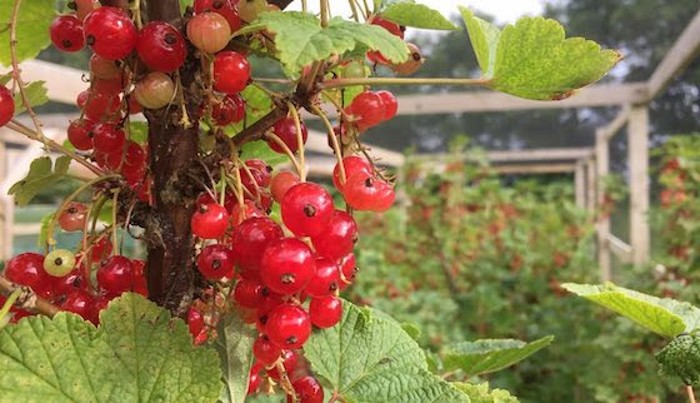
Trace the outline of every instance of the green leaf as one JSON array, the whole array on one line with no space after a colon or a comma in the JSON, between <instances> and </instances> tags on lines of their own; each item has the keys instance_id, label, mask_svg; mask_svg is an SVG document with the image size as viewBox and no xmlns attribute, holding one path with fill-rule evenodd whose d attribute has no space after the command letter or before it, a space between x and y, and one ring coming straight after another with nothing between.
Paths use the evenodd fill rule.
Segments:
<instances>
[{"instance_id":1,"label":"green leaf","mask_svg":"<svg viewBox=\"0 0 700 403\"><path fill-rule=\"evenodd\" d=\"M395 63L401 63L408 59L409 52L404 42L381 27L337 18L332 19L326 29L322 28L317 17L307 13L299 12L289 12L279 13L270 12L262 13L255 23L265 25L268 30L276 34L276 46L279 58L288 76L295 78L299 76L303 68L317 61L325 60L332 55L339 55L353 50L360 45L372 50L379 50L389 60Z\"/></svg>"},{"instance_id":2,"label":"green leaf","mask_svg":"<svg viewBox=\"0 0 700 403\"><path fill-rule=\"evenodd\" d=\"M8 194L15 196L15 202L20 206L25 206L41 191L54 182L63 178L66 176L71 161L70 157L63 156L56 159L55 168L50 157L41 157L34 160L30 166L29 172L24 179L16 183L9 189Z\"/></svg>"},{"instance_id":3,"label":"green leaf","mask_svg":"<svg viewBox=\"0 0 700 403\"><path fill-rule=\"evenodd\" d=\"M54 238L55 233L58 227L54 227L54 233L49 235L49 226L51 222L54 218L56 213L52 212L41 219L41 223L40 232L37 241L37 246L41 248L48 244L49 237Z\"/></svg>"},{"instance_id":4,"label":"green leaf","mask_svg":"<svg viewBox=\"0 0 700 403\"><path fill-rule=\"evenodd\" d=\"M423 4L418 4L413 0L404 0L406 1L394 2L387 6L380 14L382 18L389 20L400 25L424 29L443 30L458 30L459 28L453 24L439 12Z\"/></svg>"},{"instance_id":5,"label":"green leaf","mask_svg":"<svg viewBox=\"0 0 700 403\"><path fill-rule=\"evenodd\" d=\"M621 60L621 54L613 50L604 50L595 42L576 37L566 39L563 27L556 21L539 17L524 17L517 21L515 25L507 25L502 31L485 21L476 17L468 8L459 7L467 28L487 85L493 89L524 98L538 100L558 100L572 96L575 90L600 80L609 70Z\"/></svg>"},{"instance_id":6,"label":"green leaf","mask_svg":"<svg viewBox=\"0 0 700 403\"><path fill-rule=\"evenodd\" d=\"M447 370L460 369L471 376L495 372L513 365L549 345L553 342L554 336L548 336L530 343L512 339L496 339L478 340L474 342L463 342L448 346L444 353L444 365Z\"/></svg>"},{"instance_id":7,"label":"green leaf","mask_svg":"<svg viewBox=\"0 0 700 403\"><path fill-rule=\"evenodd\" d=\"M129 126L129 139L139 144L140 145L144 145L148 143L148 126L146 122L142 122L132 121Z\"/></svg>"},{"instance_id":8,"label":"green leaf","mask_svg":"<svg viewBox=\"0 0 700 403\"><path fill-rule=\"evenodd\" d=\"M219 353L225 386L220 397L221 402L230 403L244 402L247 393L250 369L253 363L252 347L256 339L257 333L253 328L245 324L235 312L227 316L220 321L217 331L218 336L215 347Z\"/></svg>"},{"instance_id":9,"label":"green leaf","mask_svg":"<svg viewBox=\"0 0 700 403\"><path fill-rule=\"evenodd\" d=\"M36 81L29 84L25 89L28 102L31 107L39 106L49 102L47 90L44 81ZM14 96L15 111L15 115L18 115L26 110L26 108L22 100L21 96L18 91Z\"/></svg>"},{"instance_id":10,"label":"green leaf","mask_svg":"<svg viewBox=\"0 0 700 403\"><path fill-rule=\"evenodd\" d=\"M17 40L16 51L18 61L34 58L44 49L50 45L49 27L56 15L53 0L32 0L22 2L19 11L16 26L16 36ZM12 18L14 0L0 0L0 65L11 66L10 45L10 33L9 24Z\"/></svg>"},{"instance_id":11,"label":"green leaf","mask_svg":"<svg viewBox=\"0 0 700 403\"><path fill-rule=\"evenodd\" d=\"M520 401L516 397L511 395L507 390L499 389L490 390L488 383L475 384L463 383L453 383L454 386L470 397L472 403L516 403Z\"/></svg>"},{"instance_id":12,"label":"green leaf","mask_svg":"<svg viewBox=\"0 0 700 403\"><path fill-rule=\"evenodd\" d=\"M344 314L341 323L330 329L315 332L305 345L305 356L309 361L315 374L325 378L336 393L346 401L361 402L415 401L469 402L467 397L442 379L428 372L424 353L418 345L395 321L383 318L375 311L359 308L343 300Z\"/></svg>"},{"instance_id":13,"label":"green leaf","mask_svg":"<svg viewBox=\"0 0 700 403\"><path fill-rule=\"evenodd\" d=\"M6 327L0 331L0 367L3 371L0 381L3 401L39 402L111 402L116 401L205 402L214 401L219 395L221 387L217 356L213 350L194 347L185 323L178 319L172 319L169 313L138 295L126 294L111 303L101 315L101 326L97 329L77 316L69 313L60 313L53 319L41 316L25 318L18 325Z\"/></svg>"},{"instance_id":14,"label":"green leaf","mask_svg":"<svg viewBox=\"0 0 700 403\"><path fill-rule=\"evenodd\" d=\"M700 328L700 310L690 304L667 298L662 299L608 283L604 285L588 285L567 283L561 286L570 292L594 302L630 319L657 334L667 337L674 337L685 332L689 333L696 329Z\"/></svg>"}]
</instances>

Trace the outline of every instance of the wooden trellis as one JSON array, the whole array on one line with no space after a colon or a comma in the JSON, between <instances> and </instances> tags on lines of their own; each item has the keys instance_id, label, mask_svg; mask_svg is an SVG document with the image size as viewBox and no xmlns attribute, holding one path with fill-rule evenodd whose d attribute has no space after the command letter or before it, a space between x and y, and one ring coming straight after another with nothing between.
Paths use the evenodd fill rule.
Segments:
<instances>
[{"instance_id":1,"label":"wooden trellis","mask_svg":"<svg viewBox=\"0 0 700 403\"><path fill-rule=\"evenodd\" d=\"M629 147L628 160L630 195L630 244L626 243L610 234L610 219L602 219L597 225L598 255L602 280L611 279L611 253L623 261L641 265L649 260L650 233L647 218L649 207L649 181L648 177L649 145L649 127L648 104L664 91L673 78L682 73L700 52L700 12L698 12L669 51L648 81L622 84L599 84L583 89L574 97L558 102L529 101L489 91L399 96L399 115L416 115L497 112L519 110L618 106L622 109L614 120L596 131L596 143L594 148L491 152L488 156L501 172L510 174L564 172L574 174L577 204L593 211L602 203L604 194L600 179L609 173L609 158L608 145L611 138L627 126ZM37 144L28 145L26 140L7 130L0 129L0 260L10 257L12 252L13 224L13 202L6 194L8 187L26 171L30 161L44 151ZM73 104L78 94L85 86L82 71L40 61L28 61L22 64L23 75L28 81L45 80L51 101ZM404 164L405 158L402 154L374 147L370 151L385 165L398 167ZM308 170L315 175L329 175L335 160L325 157L308 160ZM309 138L308 149L330 154L325 134L313 133ZM58 124L50 123L51 118L47 119L47 133L62 142L68 121L64 115Z\"/></svg>"}]
</instances>

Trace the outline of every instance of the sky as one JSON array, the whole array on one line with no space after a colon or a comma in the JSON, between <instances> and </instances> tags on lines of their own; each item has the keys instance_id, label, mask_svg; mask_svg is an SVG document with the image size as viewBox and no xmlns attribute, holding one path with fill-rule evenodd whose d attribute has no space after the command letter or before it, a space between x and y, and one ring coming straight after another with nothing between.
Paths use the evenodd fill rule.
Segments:
<instances>
[{"instance_id":1,"label":"sky","mask_svg":"<svg viewBox=\"0 0 700 403\"><path fill-rule=\"evenodd\" d=\"M425 4L440 11L447 16L458 12L457 6L460 5L475 9L494 16L499 23L506 23L513 22L523 15L540 15L543 9L543 0L437 0L417 0L418 3ZM348 3L346 0L332 0L331 5L332 11L337 14L344 15L350 15ZM319 2L315 0L308 0L307 3L312 11L317 11ZM296 0L289 9L299 9L301 1Z\"/></svg>"}]
</instances>

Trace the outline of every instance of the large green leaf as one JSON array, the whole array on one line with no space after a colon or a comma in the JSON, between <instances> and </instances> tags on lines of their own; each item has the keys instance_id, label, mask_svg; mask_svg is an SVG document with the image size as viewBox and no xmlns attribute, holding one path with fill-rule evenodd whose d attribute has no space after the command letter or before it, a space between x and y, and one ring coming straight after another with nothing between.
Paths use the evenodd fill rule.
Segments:
<instances>
[{"instance_id":1,"label":"large green leaf","mask_svg":"<svg viewBox=\"0 0 700 403\"><path fill-rule=\"evenodd\" d=\"M71 161L70 157L63 156L56 159L55 168L50 157L41 157L34 160L30 165L29 172L25 178L15 184L9 189L8 194L15 196L15 202L20 206L25 206L41 191L54 182L63 178L66 176Z\"/></svg>"},{"instance_id":2,"label":"large green leaf","mask_svg":"<svg viewBox=\"0 0 700 403\"><path fill-rule=\"evenodd\" d=\"M391 3L384 9L380 12L381 17L391 21L400 25L425 29L442 30L456 30L460 29L453 24L439 12L423 4L418 4L413 0L404 0Z\"/></svg>"},{"instance_id":3,"label":"large green leaf","mask_svg":"<svg viewBox=\"0 0 700 403\"><path fill-rule=\"evenodd\" d=\"M0 378L0 402L156 402L213 402L221 392L220 374L216 352L210 349L193 347L186 325L178 319L172 319L169 313L138 295L126 294L110 304L101 315L101 326L97 329L77 316L69 313L60 313L53 319L37 316L24 319L17 325L0 329L0 367L2 371Z\"/></svg>"},{"instance_id":4,"label":"large green leaf","mask_svg":"<svg viewBox=\"0 0 700 403\"><path fill-rule=\"evenodd\" d=\"M488 86L493 89L524 98L538 100L552 100L563 99L573 95L575 90L600 80L622 58L619 52L612 50L602 50L598 43L580 38L565 38L564 28L556 21L539 17L525 17L517 21L515 25L507 25L502 31L485 21L476 17L468 8L460 7L461 13L467 27L472 45Z\"/></svg>"},{"instance_id":5,"label":"large green leaf","mask_svg":"<svg viewBox=\"0 0 700 403\"><path fill-rule=\"evenodd\" d=\"M480 340L473 342L463 342L448 346L444 353L444 365L447 370L460 369L471 376L494 372L509 367L551 344L554 338L553 336L548 336L530 343L518 340L508 339L498 339Z\"/></svg>"},{"instance_id":6,"label":"large green leaf","mask_svg":"<svg viewBox=\"0 0 700 403\"><path fill-rule=\"evenodd\" d=\"M341 323L330 329L315 332L305 346L305 356L310 362L314 373L324 378L342 399L352 402L424 401L441 402L469 402L468 397L443 380L428 372L424 353L415 341L396 322L382 317L374 311L357 307L344 300L344 314Z\"/></svg>"},{"instance_id":7,"label":"large green leaf","mask_svg":"<svg viewBox=\"0 0 700 403\"><path fill-rule=\"evenodd\" d=\"M16 33L17 43L16 48L18 61L34 58L44 49L50 45L49 27L56 15L54 7L54 0L23 0L21 4L16 26ZM11 66L10 45L10 32L9 25L11 21L13 5L16 0L0 0L0 65Z\"/></svg>"},{"instance_id":8,"label":"large green leaf","mask_svg":"<svg viewBox=\"0 0 700 403\"><path fill-rule=\"evenodd\" d=\"M234 313L227 316L220 321L217 331L216 349L219 353L225 386L219 399L225 403L243 403L247 394L250 369L253 363L252 348L256 338L257 332L241 320L238 314Z\"/></svg>"},{"instance_id":9,"label":"large green leaf","mask_svg":"<svg viewBox=\"0 0 700 403\"><path fill-rule=\"evenodd\" d=\"M324 60L335 54L343 54L362 46L372 50L379 50L389 60L396 63L404 62L409 57L409 52L404 42L381 27L337 18L332 19L326 29L322 28L318 18L310 14L301 12L288 12L280 13L268 12L261 15L254 25L264 25L270 31L276 34L276 39L275 43L279 58L288 76L295 78L299 76L303 67L310 65L314 62Z\"/></svg>"},{"instance_id":10,"label":"large green leaf","mask_svg":"<svg viewBox=\"0 0 700 403\"><path fill-rule=\"evenodd\" d=\"M700 327L700 310L690 304L671 299L662 299L608 283L604 285L588 285L567 283L561 286L566 290L594 302L630 319L653 332L666 337L674 337L684 332L690 332Z\"/></svg>"},{"instance_id":11,"label":"large green leaf","mask_svg":"<svg viewBox=\"0 0 700 403\"><path fill-rule=\"evenodd\" d=\"M42 105L49 101L47 90L44 81L35 81L28 85L25 90L27 96L27 100L30 106L34 107ZM18 115L26 110L26 108L18 91L14 96L15 110L15 115Z\"/></svg>"}]
</instances>

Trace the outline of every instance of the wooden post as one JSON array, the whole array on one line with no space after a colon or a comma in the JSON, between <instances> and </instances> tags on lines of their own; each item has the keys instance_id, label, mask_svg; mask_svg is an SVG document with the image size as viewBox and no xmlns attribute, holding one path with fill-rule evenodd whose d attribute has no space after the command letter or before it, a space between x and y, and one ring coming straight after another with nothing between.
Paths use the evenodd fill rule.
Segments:
<instances>
[{"instance_id":1,"label":"wooden post","mask_svg":"<svg viewBox=\"0 0 700 403\"><path fill-rule=\"evenodd\" d=\"M598 246L598 262L600 269L601 281L605 282L610 281L612 277L611 268L611 261L609 237L611 228L609 216L602 216L597 219L596 226ZM609 160L608 137L604 129L596 131L596 144L595 148L596 158L596 171L598 178L603 178L609 174ZM602 180L597 183L597 206L599 210L602 205L605 197Z\"/></svg>"},{"instance_id":2,"label":"wooden post","mask_svg":"<svg viewBox=\"0 0 700 403\"><path fill-rule=\"evenodd\" d=\"M586 160L585 164L586 170L586 186L588 190L586 200L586 208L590 213L594 213L596 209L596 204L597 185L599 181L599 177L596 171L595 159L591 158Z\"/></svg>"},{"instance_id":3,"label":"wooden post","mask_svg":"<svg viewBox=\"0 0 700 403\"><path fill-rule=\"evenodd\" d=\"M638 265L646 263L650 255L650 230L648 221L649 199L649 179L648 175L649 163L649 117L647 105L636 105L631 109L628 133L630 197L630 243L633 249L633 264Z\"/></svg>"},{"instance_id":4,"label":"wooden post","mask_svg":"<svg viewBox=\"0 0 700 403\"><path fill-rule=\"evenodd\" d=\"M574 174L575 186L575 195L576 205L581 208L586 208L586 198L591 189L586 189L586 178L585 161L579 160L576 164L576 169Z\"/></svg>"}]
</instances>

